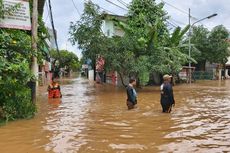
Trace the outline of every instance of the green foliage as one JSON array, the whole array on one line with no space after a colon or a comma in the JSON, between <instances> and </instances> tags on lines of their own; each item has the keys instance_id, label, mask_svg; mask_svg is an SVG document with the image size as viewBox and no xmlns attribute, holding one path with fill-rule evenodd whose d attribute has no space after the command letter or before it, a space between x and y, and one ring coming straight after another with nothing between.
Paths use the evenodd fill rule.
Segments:
<instances>
[{"instance_id":1,"label":"green foliage","mask_svg":"<svg viewBox=\"0 0 230 153\"><path fill-rule=\"evenodd\" d=\"M194 46L201 52L194 53L194 50L191 51L193 57L198 61L205 60L209 58L209 44L208 37L209 33L208 29L203 27L204 26L199 26L197 27L193 27L192 31L191 43L195 45Z\"/></svg>"},{"instance_id":2,"label":"green foliage","mask_svg":"<svg viewBox=\"0 0 230 153\"><path fill-rule=\"evenodd\" d=\"M209 61L212 62L217 63L221 63L223 64L227 62L227 58L230 54L229 53L228 46L229 48L229 42L227 41L229 37L229 32L223 25L219 25L219 26L214 27L210 33L209 39L210 47L210 56Z\"/></svg>"},{"instance_id":3,"label":"green foliage","mask_svg":"<svg viewBox=\"0 0 230 153\"><path fill-rule=\"evenodd\" d=\"M141 84L144 85L148 82L150 72L154 71L161 73L165 72L169 73L173 72L177 72L188 59L186 55L181 52L181 41L184 35L188 31L188 26L183 29L177 28L175 33L171 37L167 29L165 22L168 17L166 12L163 9L163 3L156 4L155 0L133 0L130 4L126 20L121 21L115 17L111 18L100 14L98 10L98 6L89 2L85 4L85 9L80 21L76 22L76 24L71 23L70 30L72 44L79 43L79 48L83 50L83 58L87 59L88 58L92 59L94 64L96 55L100 54L104 56L106 60L106 71L117 71L122 76L129 76L133 75L139 78ZM125 33L124 37L115 36L112 38L107 38L102 34L101 29L102 19L109 19L116 23L114 24L121 28Z\"/></svg>"},{"instance_id":4,"label":"green foliage","mask_svg":"<svg viewBox=\"0 0 230 153\"><path fill-rule=\"evenodd\" d=\"M91 59L95 62L95 57L106 49L106 47L103 42L105 41L105 37L101 31L102 17L99 12L99 7L91 2L92 1L89 1L85 3L84 13L82 15L80 20L75 23L72 22L70 26L70 32L69 30L70 36L70 40L74 46L77 41L79 47L82 51L83 56L84 56Z\"/></svg>"},{"instance_id":5,"label":"green foliage","mask_svg":"<svg viewBox=\"0 0 230 153\"><path fill-rule=\"evenodd\" d=\"M0 93L0 109L1 107L2 111L0 114L0 118L4 118L6 121L11 120L15 120L15 119L32 117L34 114L36 109L35 105L31 102L30 90L27 87L27 82L31 79L32 75L30 72L29 68L29 64L26 60L20 61L22 60L14 58L14 62L10 62L6 59L4 57L0 56L0 84L1 88Z\"/></svg>"},{"instance_id":6,"label":"green foliage","mask_svg":"<svg viewBox=\"0 0 230 153\"><path fill-rule=\"evenodd\" d=\"M67 67L73 70L74 71L76 71L80 69L80 66L78 57L73 53L66 50L61 50L60 53L60 67L65 68L63 67ZM59 60L59 56L56 50L52 50L50 53L50 55L53 59L54 57L55 62L57 60Z\"/></svg>"},{"instance_id":7,"label":"green foliage","mask_svg":"<svg viewBox=\"0 0 230 153\"><path fill-rule=\"evenodd\" d=\"M108 51L104 53L103 54L106 60L106 70L111 71L115 70L124 75L128 76L132 71L133 63L135 63L134 56L133 52L130 50L132 43L127 39L119 37L112 37L114 38L110 38L107 43L108 45Z\"/></svg>"},{"instance_id":8,"label":"green foliage","mask_svg":"<svg viewBox=\"0 0 230 153\"><path fill-rule=\"evenodd\" d=\"M148 67L149 69L150 64L148 60L149 60L148 56L140 56L136 61L134 64L134 72L135 70L137 74L138 72L138 77L141 85L145 85L149 82L149 78L150 74Z\"/></svg>"},{"instance_id":9,"label":"green foliage","mask_svg":"<svg viewBox=\"0 0 230 153\"><path fill-rule=\"evenodd\" d=\"M0 55L5 57L6 58L10 61L13 61L15 57L16 58L24 59L25 57L28 61L33 53L31 50L31 39L29 35L28 35L26 31L10 29L0 29Z\"/></svg>"},{"instance_id":10,"label":"green foliage","mask_svg":"<svg viewBox=\"0 0 230 153\"><path fill-rule=\"evenodd\" d=\"M42 18L40 15L38 18L38 37L37 48L38 46L37 51L37 55L35 53L35 57L36 55L38 59L39 64L40 63L42 62L42 59L47 59L48 56L49 58L49 51L48 49L49 47L46 41L47 38L48 40L50 36L46 27L45 28L45 24L42 20Z\"/></svg>"},{"instance_id":11,"label":"green foliage","mask_svg":"<svg viewBox=\"0 0 230 153\"><path fill-rule=\"evenodd\" d=\"M158 28L157 31L159 37L162 38L164 37L164 34L168 32L168 31L165 24L164 23L168 17L165 15L167 14L163 9L163 3L156 4L155 0L133 0L130 5L129 7L127 23L131 28L129 29L132 29L131 33L136 37L138 38L143 37L147 37L148 33L147 34L146 28L150 25L154 26L157 22L160 26L161 24L161 28Z\"/></svg>"},{"instance_id":12,"label":"green foliage","mask_svg":"<svg viewBox=\"0 0 230 153\"><path fill-rule=\"evenodd\" d=\"M36 110L36 106L32 103L30 90L27 86L28 81L34 78L29 68L32 55L33 56L37 56L39 59L44 58L43 50L40 48L43 48L45 44L45 40L48 36L43 22L42 21L41 17L39 17L38 38L38 44L39 48L37 53L31 50L31 35L30 31L19 30L11 29L0 29L0 90L0 120L13 120L21 118L28 118L34 116ZM7 10L2 7L2 0L0 0L0 17L3 18L5 13L11 13L19 7L21 6L17 5Z\"/></svg>"},{"instance_id":13,"label":"green foliage","mask_svg":"<svg viewBox=\"0 0 230 153\"><path fill-rule=\"evenodd\" d=\"M229 53L228 46L229 48L229 43L230 42L226 41L229 37L229 33L227 29L223 26L221 25L214 27L211 31L211 32L206 28L202 27L204 26L193 27L191 39L191 42L193 45L191 52L192 57L198 61L198 67L200 67L202 71L203 70L205 69L205 65L206 61L208 61L212 63L219 63L223 64L226 63Z\"/></svg>"}]
</instances>

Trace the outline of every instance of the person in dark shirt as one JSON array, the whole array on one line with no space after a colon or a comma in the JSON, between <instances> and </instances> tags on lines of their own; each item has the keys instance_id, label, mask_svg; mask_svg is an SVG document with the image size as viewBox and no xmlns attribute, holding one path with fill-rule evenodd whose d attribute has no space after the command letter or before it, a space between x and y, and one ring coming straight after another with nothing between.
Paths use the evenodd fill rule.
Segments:
<instances>
[{"instance_id":1,"label":"person in dark shirt","mask_svg":"<svg viewBox=\"0 0 230 153\"><path fill-rule=\"evenodd\" d=\"M161 100L162 112L166 113L170 113L172 109L172 108L175 104L175 102L173 92L172 86L170 82L171 82L171 76L170 76L166 74L166 75L163 76L164 83L161 86Z\"/></svg>"},{"instance_id":2,"label":"person in dark shirt","mask_svg":"<svg viewBox=\"0 0 230 153\"><path fill-rule=\"evenodd\" d=\"M128 109L133 109L134 107L137 103L137 94L135 89L134 88L135 84L136 86L136 79L132 78L129 80L129 84L126 88L127 94L127 105Z\"/></svg>"}]
</instances>

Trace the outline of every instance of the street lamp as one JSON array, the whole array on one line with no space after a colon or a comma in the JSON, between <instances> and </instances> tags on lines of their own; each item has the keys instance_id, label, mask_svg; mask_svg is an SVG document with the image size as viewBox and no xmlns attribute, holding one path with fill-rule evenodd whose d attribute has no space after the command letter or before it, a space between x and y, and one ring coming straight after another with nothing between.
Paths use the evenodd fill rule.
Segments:
<instances>
[{"instance_id":1,"label":"street lamp","mask_svg":"<svg viewBox=\"0 0 230 153\"><path fill-rule=\"evenodd\" d=\"M189 40L189 45L188 43L189 47L189 82L191 85L191 59L190 61L191 55L191 41L190 43L191 39L191 30L193 26L197 23L206 19L209 19L218 15L216 13L201 19L195 22L191 25L191 21L190 8L189 9L189 36L188 34Z\"/></svg>"}]
</instances>

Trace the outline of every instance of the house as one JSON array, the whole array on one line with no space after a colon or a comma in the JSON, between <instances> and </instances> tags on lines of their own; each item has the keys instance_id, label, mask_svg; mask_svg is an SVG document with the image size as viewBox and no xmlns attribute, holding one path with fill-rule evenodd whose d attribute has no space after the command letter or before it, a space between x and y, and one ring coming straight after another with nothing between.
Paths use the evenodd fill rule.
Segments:
<instances>
[{"instance_id":1,"label":"house","mask_svg":"<svg viewBox=\"0 0 230 153\"><path fill-rule=\"evenodd\" d=\"M114 20L123 21L125 21L126 17L117 15L108 14L104 13L105 14L102 14L104 19L102 23L102 27L101 28L106 37L121 36L121 38L124 34L124 32L120 27L116 26Z\"/></svg>"},{"instance_id":2,"label":"house","mask_svg":"<svg viewBox=\"0 0 230 153\"><path fill-rule=\"evenodd\" d=\"M49 50L53 48L54 48L54 37L52 31L51 33L51 29L47 28L48 32L50 36L50 39L46 39L46 41L45 39L46 45L39 49L42 49L45 54L46 52L46 59L43 59L41 64L39 66L39 70L38 74L39 78L39 85L44 85L48 84L51 79L52 75L50 75L51 67L51 65L49 55ZM46 1L44 0L38 0L38 14L42 16L44 11L44 6Z\"/></svg>"},{"instance_id":3,"label":"house","mask_svg":"<svg viewBox=\"0 0 230 153\"><path fill-rule=\"evenodd\" d=\"M125 21L126 19L126 17L124 16L115 15L104 13L102 14L103 18L102 25L101 29L105 36L110 37L110 38L114 36L120 36L120 37L124 36L124 32L121 28L116 25L114 21L116 20L119 21ZM117 72L116 71L112 71L105 74L106 79L105 79L107 84L108 83L115 85L122 85L121 80L120 80ZM125 80L128 81L128 78ZM106 63L106 58L105 61Z\"/></svg>"}]
</instances>

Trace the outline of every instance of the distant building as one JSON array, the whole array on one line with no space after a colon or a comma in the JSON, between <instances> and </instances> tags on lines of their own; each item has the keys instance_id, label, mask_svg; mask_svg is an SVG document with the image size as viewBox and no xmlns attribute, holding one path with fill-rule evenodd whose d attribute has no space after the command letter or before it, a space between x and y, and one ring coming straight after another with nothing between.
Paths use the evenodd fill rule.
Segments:
<instances>
[{"instance_id":1,"label":"distant building","mask_svg":"<svg viewBox=\"0 0 230 153\"><path fill-rule=\"evenodd\" d=\"M56 49L55 38L53 31L51 28L47 27L47 28L50 38L46 40L47 43L50 49ZM57 35L56 29L55 31L55 35Z\"/></svg>"},{"instance_id":2,"label":"distant building","mask_svg":"<svg viewBox=\"0 0 230 153\"><path fill-rule=\"evenodd\" d=\"M126 17L124 16L113 15L104 13L103 15L104 19L102 23L102 30L105 35L105 36L109 37L118 36L123 36L124 34L124 32L120 27L116 26L115 22L113 21L116 20L121 21L125 21L126 19Z\"/></svg>"},{"instance_id":3,"label":"distant building","mask_svg":"<svg viewBox=\"0 0 230 153\"><path fill-rule=\"evenodd\" d=\"M120 37L124 36L125 33L124 32L118 25L117 27L115 20L120 21L125 21L126 19L126 17L124 16L114 15L105 13L101 14L103 15L102 27L101 28L104 35L110 38L114 36L120 36ZM106 80L105 78L107 84L108 83L115 85L122 85L121 80L119 77L117 72L115 71L110 71L112 72L108 72L105 74ZM128 80L126 77L125 82L128 82ZM106 60L105 58L105 62L106 64Z\"/></svg>"}]
</instances>

